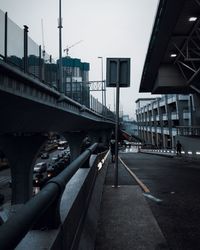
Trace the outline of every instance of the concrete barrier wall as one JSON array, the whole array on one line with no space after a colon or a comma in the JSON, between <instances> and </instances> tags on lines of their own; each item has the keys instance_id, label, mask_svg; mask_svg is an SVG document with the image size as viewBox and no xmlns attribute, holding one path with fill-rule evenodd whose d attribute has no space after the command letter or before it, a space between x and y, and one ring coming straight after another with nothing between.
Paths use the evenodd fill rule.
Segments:
<instances>
[{"instance_id":1,"label":"concrete barrier wall","mask_svg":"<svg viewBox=\"0 0 200 250\"><path fill-rule=\"evenodd\" d=\"M60 208L60 212L62 224L60 225L58 229L52 230L48 230L48 228L44 228L40 230L31 230L19 244L16 249L19 250L27 250L44 249L59 250L78 249L80 238L82 239L83 244L87 244L86 236L82 236L82 232L85 227L85 219L88 215L88 206L91 207L90 201L91 195L94 201L94 194L92 195L93 190L102 190L98 193L99 199L97 197L96 199L100 200L101 194L103 187L103 182L102 180L99 188L97 189L93 188L96 184L96 177L100 178L99 177L101 172L102 173L106 171L98 171L97 163L98 163L95 157L91 162L92 166L89 168L83 168L79 169L66 186L66 187L62 196ZM97 215L94 219L95 220L99 219ZM106 165L104 162L104 166ZM100 202L99 205L100 208ZM91 245L91 239L90 242Z\"/></svg>"}]
</instances>

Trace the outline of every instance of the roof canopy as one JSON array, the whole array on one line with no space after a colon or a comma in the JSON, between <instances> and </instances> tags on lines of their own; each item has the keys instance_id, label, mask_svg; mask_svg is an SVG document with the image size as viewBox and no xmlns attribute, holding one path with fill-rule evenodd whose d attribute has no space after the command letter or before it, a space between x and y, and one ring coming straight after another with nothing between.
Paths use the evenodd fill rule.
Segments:
<instances>
[{"instance_id":1,"label":"roof canopy","mask_svg":"<svg viewBox=\"0 0 200 250\"><path fill-rule=\"evenodd\" d=\"M149 92L162 94L169 93L190 93L199 88L198 83L200 79L200 19L199 21L200 13L200 0L161 0L159 4L152 33L142 75L140 87L140 92Z\"/></svg>"}]
</instances>

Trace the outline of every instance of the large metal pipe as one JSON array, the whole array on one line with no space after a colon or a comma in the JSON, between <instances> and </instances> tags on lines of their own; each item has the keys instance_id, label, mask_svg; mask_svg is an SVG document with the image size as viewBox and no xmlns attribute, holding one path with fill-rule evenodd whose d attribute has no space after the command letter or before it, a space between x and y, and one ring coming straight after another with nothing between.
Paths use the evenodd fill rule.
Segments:
<instances>
[{"instance_id":1,"label":"large metal pipe","mask_svg":"<svg viewBox=\"0 0 200 250\"><path fill-rule=\"evenodd\" d=\"M62 194L66 184L76 172L79 168L83 166L85 162L89 159L90 155L94 152L97 147L97 142L87 149L76 159L64 170L57 176L49 181L46 185L38 194L25 204L23 206L18 213L13 214L4 224L0 226L0 249L4 250L14 249L19 243L22 239L32 227L40 216L45 216L45 213L54 202L59 202L60 200L59 198ZM49 217L48 220L54 219L58 215L54 214ZM58 211L53 211L56 213Z\"/></svg>"}]
</instances>

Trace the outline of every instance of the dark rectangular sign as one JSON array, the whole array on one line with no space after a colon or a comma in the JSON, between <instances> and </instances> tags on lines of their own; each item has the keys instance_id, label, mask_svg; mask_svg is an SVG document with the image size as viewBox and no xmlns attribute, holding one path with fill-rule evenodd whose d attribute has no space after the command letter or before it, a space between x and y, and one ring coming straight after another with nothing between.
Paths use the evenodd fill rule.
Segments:
<instances>
[{"instance_id":1,"label":"dark rectangular sign","mask_svg":"<svg viewBox=\"0 0 200 250\"><path fill-rule=\"evenodd\" d=\"M106 77L106 86L109 87L115 87L117 86L117 82L119 82L119 87L130 87L130 58L107 58L107 63L106 68L107 66Z\"/></svg>"}]
</instances>

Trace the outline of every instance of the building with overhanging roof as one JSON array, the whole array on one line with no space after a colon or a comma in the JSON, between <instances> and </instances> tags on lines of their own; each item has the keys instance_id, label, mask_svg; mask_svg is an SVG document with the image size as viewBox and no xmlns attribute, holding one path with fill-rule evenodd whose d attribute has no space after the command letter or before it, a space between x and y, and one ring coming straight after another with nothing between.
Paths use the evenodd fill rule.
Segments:
<instances>
[{"instance_id":1,"label":"building with overhanging roof","mask_svg":"<svg viewBox=\"0 0 200 250\"><path fill-rule=\"evenodd\" d=\"M200 45L200 37L199 33L200 25L200 1L196 0L160 0L158 6L157 12L151 36L149 45L143 70L140 86L140 92L150 92L156 94L187 94L190 96L191 118L191 125L179 128L179 133L177 139L181 140L186 150L192 144L199 152L200 148L199 138L200 132Z\"/></svg>"},{"instance_id":2,"label":"building with overhanging roof","mask_svg":"<svg viewBox=\"0 0 200 250\"><path fill-rule=\"evenodd\" d=\"M146 144L152 145L152 147L159 148L174 148L176 144L177 127L184 126L190 126L191 122L190 100L189 95L184 95L170 94L168 95L163 95L162 97L154 98L141 98L136 101L136 116L138 127L138 134L142 141Z\"/></svg>"}]
</instances>

